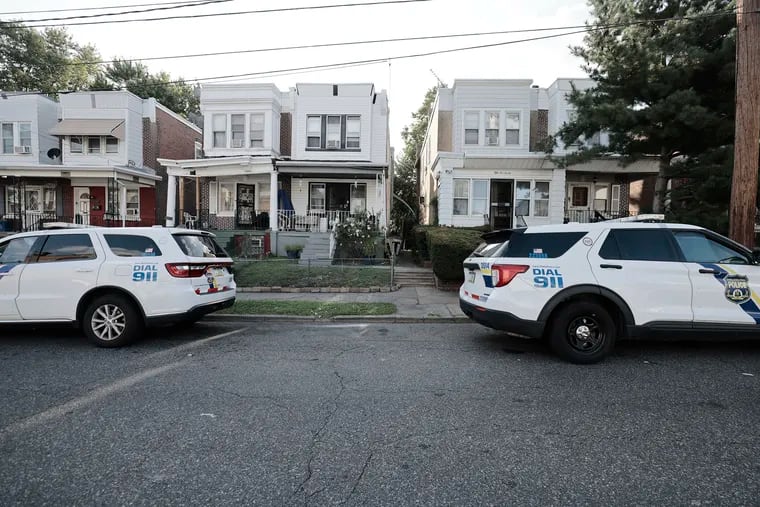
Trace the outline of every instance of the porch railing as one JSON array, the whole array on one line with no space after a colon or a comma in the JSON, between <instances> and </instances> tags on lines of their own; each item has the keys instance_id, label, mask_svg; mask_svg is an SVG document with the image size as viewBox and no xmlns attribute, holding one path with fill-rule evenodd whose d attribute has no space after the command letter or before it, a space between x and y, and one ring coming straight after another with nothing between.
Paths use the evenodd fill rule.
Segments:
<instances>
[{"instance_id":1,"label":"porch railing","mask_svg":"<svg viewBox=\"0 0 760 507\"><path fill-rule=\"evenodd\" d=\"M207 209L202 209L196 214L186 212L181 214L177 225L193 229L214 230L266 230L272 227L268 211L257 210L249 214L245 214L245 220L240 219L241 215L233 212L223 214L212 213ZM313 211L305 214L290 210L278 210L277 217L277 225L279 230L290 231L305 231L309 232L328 231L337 223L347 220L353 213L346 211ZM375 225L375 230L379 229L380 215L371 215L371 220Z\"/></svg>"},{"instance_id":2,"label":"porch railing","mask_svg":"<svg viewBox=\"0 0 760 507\"><path fill-rule=\"evenodd\" d=\"M591 223L614 219L623 218L637 215L635 213L616 211L581 210L567 210L565 213L565 217L564 222Z\"/></svg>"},{"instance_id":3,"label":"porch railing","mask_svg":"<svg viewBox=\"0 0 760 507\"><path fill-rule=\"evenodd\" d=\"M12 213L3 215L0 219L0 230L8 232L21 232L41 230L54 224L69 224L89 226L112 227L127 227L150 226L156 225L155 219L143 219L133 216L125 216L110 214L99 216L75 215L60 215L49 213L28 213Z\"/></svg>"},{"instance_id":4,"label":"porch railing","mask_svg":"<svg viewBox=\"0 0 760 507\"><path fill-rule=\"evenodd\" d=\"M286 210L278 210L278 226L280 230L291 231L328 231L332 229L336 223L342 222L357 214L347 211L332 210L326 211L312 211L307 214L298 214L294 211ZM374 224L373 230L378 230L380 223L380 214L370 215L370 222Z\"/></svg>"}]
</instances>

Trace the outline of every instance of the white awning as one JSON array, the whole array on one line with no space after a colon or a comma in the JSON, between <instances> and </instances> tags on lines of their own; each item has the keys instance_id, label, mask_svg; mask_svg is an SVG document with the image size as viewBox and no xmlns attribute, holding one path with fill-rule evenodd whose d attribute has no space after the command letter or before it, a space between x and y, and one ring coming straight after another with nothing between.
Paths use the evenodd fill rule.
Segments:
<instances>
[{"instance_id":1,"label":"white awning","mask_svg":"<svg viewBox=\"0 0 760 507\"><path fill-rule=\"evenodd\" d=\"M112 136L120 139L124 139L125 129L125 121L122 119L64 119L57 124L50 130L50 134L59 136L74 135L103 135Z\"/></svg>"}]
</instances>

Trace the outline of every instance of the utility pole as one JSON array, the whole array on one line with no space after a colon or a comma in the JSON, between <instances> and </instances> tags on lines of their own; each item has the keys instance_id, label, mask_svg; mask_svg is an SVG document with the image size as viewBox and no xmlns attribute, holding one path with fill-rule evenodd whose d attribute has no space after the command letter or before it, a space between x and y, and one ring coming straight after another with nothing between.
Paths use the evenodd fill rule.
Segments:
<instances>
[{"instance_id":1,"label":"utility pole","mask_svg":"<svg viewBox=\"0 0 760 507\"><path fill-rule=\"evenodd\" d=\"M735 135L735 151L730 208L730 238L750 248L754 247L755 241L754 225L757 199L758 177L758 162L760 158L760 0L737 0L736 102Z\"/></svg>"}]
</instances>

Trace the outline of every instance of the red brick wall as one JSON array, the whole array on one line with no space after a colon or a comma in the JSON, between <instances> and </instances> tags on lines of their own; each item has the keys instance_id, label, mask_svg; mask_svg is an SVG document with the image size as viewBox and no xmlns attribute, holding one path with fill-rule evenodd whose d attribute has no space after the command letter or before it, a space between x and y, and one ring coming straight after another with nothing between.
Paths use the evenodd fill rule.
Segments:
<instances>
[{"instance_id":1,"label":"red brick wall","mask_svg":"<svg viewBox=\"0 0 760 507\"><path fill-rule=\"evenodd\" d=\"M282 156L290 156L291 154L292 119L291 113L282 113L280 120L280 152Z\"/></svg>"}]
</instances>

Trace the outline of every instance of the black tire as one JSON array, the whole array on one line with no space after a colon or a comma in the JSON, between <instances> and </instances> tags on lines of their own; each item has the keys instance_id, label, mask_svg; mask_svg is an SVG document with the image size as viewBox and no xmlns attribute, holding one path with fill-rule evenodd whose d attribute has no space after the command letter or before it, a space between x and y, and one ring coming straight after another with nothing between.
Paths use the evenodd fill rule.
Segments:
<instances>
[{"instance_id":1,"label":"black tire","mask_svg":"<svg viewBox=\"0 0 760 507\"><path fill-rule=\"evenodd\" d=\"M83 316L82 329L89 340L100 347L117 347L125 345L136 339L144 326L141 316L131 301L125 297L117 294L108 294L97 298L88 306Z\"/></svg>"},{"instance_id":2,"label":"black tire","mask_svg":"<svg viewBox=\"0 0 760 507\"><path fill-rule=\"evenodd\" d=\"M550 346L559 356L568 361L577 364L590 364L599 362L613 351L617 335L617 328L609 312L600 304L590 301L577 301L569 304L558 311L552 318L549 340Z\"/></svg>"}]
</instances>

